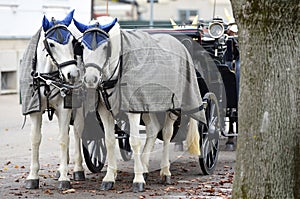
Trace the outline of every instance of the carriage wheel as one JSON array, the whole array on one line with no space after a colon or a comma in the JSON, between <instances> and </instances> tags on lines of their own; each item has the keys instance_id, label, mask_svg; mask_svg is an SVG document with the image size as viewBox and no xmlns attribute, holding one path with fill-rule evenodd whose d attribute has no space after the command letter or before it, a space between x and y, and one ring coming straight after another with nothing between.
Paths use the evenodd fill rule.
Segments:
<instances>
[{"instance_id":1,"label":"carriage wheel","mask_svg":"<svg viewBox=\"0 0 300 199\"><path fill-rule=\"evenodd\" d=\"M129 132L129 126L127 121L123 120L117 120L117 125L116 123L115 129L117 136L121 156L124 161L127 161L131 160L133 152L132 151L129 141L129 134L125 132Z\"/></svg>"},{"instance_id":2,"label":"carriage wheel","mask_svg":"<svg viewBox=\"0 0 300 199\"><path fill-rule=\"evenodd\" d=\"M94 173L98 173L101 172L105 162L107 153L106 149L105 142L104 138L101 138L93 140L82 139L83 152L86 164L89 170Z\"/></svg>"},{"instance_id":3,"label":"carriage wheel","mask_svg":"<svg viewBox=\"0 0 300 199\"><path fill-rule=\"evenodd\" d=\"M94 173L99 173L102 169L104 165L106 159L107 153L105 143L104 129L100 117L99 117L97 112L90 112L86 115L84 123L84 129L82 135L82 144L83 152L86 164L89 170Z\"/></svg>"},{"instance_id":4,"label":"carriage wheel","mask_svg":"<svg viewBox=\"0 0 300 199\"><path fill-rule=\"evenodd\" d=\"M118 142L120 150L121 155L123 160L126 161L127 161L131 160L133 152L132 151L129 141L129 135L124 132L120 133L118 133L119 135L118 134L119 139L118 137Z\"/></svg>"},{"instance_id":5,"label":"carriage wheel","mask_svg":"<svg viewBox=\"0 0 300 199\"><path fill-rule=\"evenodd\" d=\"M207 93L204 97L203 99L205 107L205 112L206 116L207 124L206 126L202 124L199 125L200 137L200 142L201 154L199 158L199 161L201 169L205 175L209 175L212 174L215 169L218 158L219 148L219 134L221 129L220 128L220 116L217 98L216 97L213 93Z\"/></svg>"}]
</instances>

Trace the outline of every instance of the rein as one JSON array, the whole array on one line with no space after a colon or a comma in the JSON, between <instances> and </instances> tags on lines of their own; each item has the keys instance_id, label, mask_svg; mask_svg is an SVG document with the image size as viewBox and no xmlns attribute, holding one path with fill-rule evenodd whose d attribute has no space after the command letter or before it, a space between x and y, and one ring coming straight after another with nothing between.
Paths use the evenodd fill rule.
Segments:
<instances>
[{"instance_id":1,"label":"rein","mask_svg":"<svg viewBox=\"0 0 300 199\"><path fill-rule=\"evenodd\" d=\"M111 97L112 93L109 94L106 90L111 89L115 87L121 76L122 66L122 59L123 59L122 55L120 55L118 63L113 72L111 76L105 81L103 81L98 85L97 90L100 91L101 94L105 104L106 108L111 112L111 106L108 99ZM96 68L96 69L100 71L101 75L103 71L97 64L91 63L89 63L85 65L85 68L90 67ZM116 79L112 80L112 79L118 70L117 70L119 67L119 77Z\"/></svg>"},{"instance_id":2,"label":"rein","mask_svg":"<svg viewBox=\"0 0 300 199\"><path fill-rule=\"evenodd\" d=\"M47 104L47 109L48 117L50 121L53 119L54 112L54 108L50 107L50 100L57 96L59 93L63 98L65 97L69 94L70 94L73 89L79 89L81 86L81 84L75 85L66 84L60 79L58 70L50 73L46 73L32 72L33 79L33 83L32 85L34 90L37 90L42 87L45 87L44 94L46 96ZM58 91L54 93L54 89L58 89ZM52 88L52 90L50 86L54 87Z\"/></svg>"}]
</instances>

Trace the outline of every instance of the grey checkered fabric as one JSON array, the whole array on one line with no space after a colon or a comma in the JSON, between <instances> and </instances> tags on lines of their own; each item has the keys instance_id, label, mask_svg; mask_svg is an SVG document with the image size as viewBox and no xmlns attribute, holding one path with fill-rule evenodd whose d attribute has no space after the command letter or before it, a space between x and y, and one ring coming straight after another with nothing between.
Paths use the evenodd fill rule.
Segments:
<instances>
[{"instance_id":1,"label":"grey checkered fabric","mask_svg":"<svg viewBox=\"0 0 300 199\"><path fill-rule=\"evenodd\" d=\"M151 35L145 32L138 30L132 31L121 31L122 35L123 60L122 75L118 86L119 90L112 95L120 101L111 103L113 110L118 110L128 112L159 112L180 109L181 111L204 123L206 122L204 111L199 109L202 105L202 100L198 86L195 70L192 58L186 48L175 37L165 34L157 34Z\"/></svg>"},{"instance_id":2,"label":"grey checkered fabric","mask_svg":"<svg viewBox=\"0 0 300 199\"><path fill-rule=\"evenodd\" d=\"M40 99L38 91L34 91L33 87L31 85L33 81L33 79L31 75L31 73L36 66L36 51L40 35L41 29L39 29L36 34L32 37L23 55L23 57L20 66L20 73L19 78L20 88L22 103L22 114L25 115L34 112L40 111Z\"/></svg>"}]
</instances>

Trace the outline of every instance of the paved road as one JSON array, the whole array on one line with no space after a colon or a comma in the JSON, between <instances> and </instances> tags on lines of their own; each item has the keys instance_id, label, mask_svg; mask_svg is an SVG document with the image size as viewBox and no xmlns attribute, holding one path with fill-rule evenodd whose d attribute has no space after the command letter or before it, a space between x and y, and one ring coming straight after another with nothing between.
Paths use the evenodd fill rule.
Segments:
<instances>
[{"instance_id":1,"label":"paved road","mask_svg":"<svg viewBox=\"0 0 300 199\"><path fill-rule=\"evenodd\" d=\"M0 95L0 199L13 198L119 198L184 198L193 196L199 198L227 198L231 196L232 181L234 173L235 152L220 151L219 159L217 168L214 174L210 176L205 176L201 174L201 170L199 166L197 157L181 152L175 152L171 148L171 168L173 185L162 185L160 181L158 168L160 163L158 155L160 153L161 143L157 142L155 151L158 152L152 156L150 164L152 171L149 176L145 192L135 194L131 192L131 183L133 178L132 169L133 161L125 162L118 155L119 163L118 177L115 185L115 189L110 191L100 191L100 184L105 172L94 174L89 171L85 165L87 181L81 182L72 182L73 189L64 192L56 189L57 182L53 178L57 168L58 161L59 147L57 139L58 135L57 119L49 122L45 114L43 121L43 136L40 151L40 160L41 166L40 177L40 189L36 190L26 190L24 187L24 182L29 170L30 160L30 121L27 117L27 121L23 129L21 129L24 118L21 114L21 107L18 95ZM71 131L71 145L70 154L73 154L72 146L73 144L73 134ZM73 167L73 160L71 155L70 174ZM222 146L224 144L224 140L222 140ZM105 171L106 167L102 169Z\"/></svg>"}]
</instances>

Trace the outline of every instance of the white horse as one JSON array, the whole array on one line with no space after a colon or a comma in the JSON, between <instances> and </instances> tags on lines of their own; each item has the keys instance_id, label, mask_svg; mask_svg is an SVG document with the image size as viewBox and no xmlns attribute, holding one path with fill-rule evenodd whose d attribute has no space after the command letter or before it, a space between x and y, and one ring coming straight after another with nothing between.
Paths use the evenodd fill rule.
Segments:
<instances>
[{"instance_id":1,"label":"white horse","mask_svg":"<svg viewBox=\"0 0 300 199\"><path fill-rule=\"evenodd\" d=\"M73 44L75 40L72 34L68 29L68 27L72 21L74 10L73 10L61 21L53 19L50 21L44 16L42 25L42 29L38 41L36 52L36 68L32 71L34 91L38 93L40 100L40 111L31 112L29 113L31 121L31 161L30 172L27 178L25 187L29 189L34 189L39 188L39 177L38 172L40 168L39 159L39 148L42 136L41 134L42 116L44 112L47 112L50 120L55 113L58 119L59 130L60 158L60 165L58 171L60 176L58 180L59 182L58 188L63 189L67 189L71 187L70 179L67 175L68 171L68 165L69 129L72 109L68 109L64 108L64 98L74 87L75 89L74 83L79 79L80 75L76 60L74 58ZM84 176L82 163L80 137L75 132L75 153L74 162L75 160L74 177L75 180L84 180ZM25 87L29 86L31 85L25 85Z\"/></svg>"},{"instance_id":2,"label":"white horse","mask_svg":"<svg viewBox=\"0 0 300 199\"><path fill-rule=\"evenodd\" d=\"M118 111L114 105L111 108L106 96L110 96L115 90L115 84L119 77L120 73L121 40L120 26L116 21L109 17L104 17L99 19L98 23L91 25L84 25L74 20L74 24L83 34L82 42L83 44L83 60L85 67L84 84L89 88L100 88L102 95L102 100L98 110L104 126L107 151L108 165L107 172L102 182L101 190L108 190L113 187L117 173L117 167L115 151L114 119L111 112ZM130 144L132 148L134 157L134 170L133 191L136 192L144 191L145 180L143 174L148 173L148 169L150 153L153 147L159 131L161 129L159 121L154 113L143 114L142 118L146 126L146 132L147 136L145 145L141 155L141 142L139 132L139 128L141 113L133 113L127 112L130 128ZM173 132L173 124L179 115L174 111L166 113L162 131L164 144L163 153L163 157L161 161L161 169L160 174L165 183L170 183L171 177L169 158L169 148L170 142ZM192 153L199 154L199 134L196 120L190 119L188 142ZM87 34L89 33L96 33L94 34Z\"/></svg>"}]
</instances>

